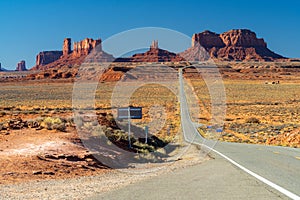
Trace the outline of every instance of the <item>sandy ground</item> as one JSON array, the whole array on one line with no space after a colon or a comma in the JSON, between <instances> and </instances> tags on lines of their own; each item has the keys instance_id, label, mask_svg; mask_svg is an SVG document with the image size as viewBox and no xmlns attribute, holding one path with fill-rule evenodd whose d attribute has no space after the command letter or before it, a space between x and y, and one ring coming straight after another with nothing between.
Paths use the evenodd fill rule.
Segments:
<instances>
[{"instance_id":1,"label":"sandy ground","mask_svg":"<svg viewBox=\"0 0 300 200\"><path fill-rule=\"evenodd\" d=\"M185 144L182 147L184 153L181 158L167 164L157 164L151 163L139 164L136 168L119 170L113 169L108 169L103 166L95 164L87 150L78 143L78 139L74 131L62 132L42 130L40 131L33 131L30 129L23 129L25 130L11 131L9 135L1 134L0 151L0 172L1 176L0 183L0 199L83 199L106 192L152 177L165 173L169 173L177 169L201 163L209 158L205 153L204 155L198 147Z\"/></svg>"},{"instance_id":2,"label":"sandy ground","mask_svg":"<svg viewBox=\"0 0 300 200\"><path fill-rule=\"evenodd\" d=\"M0 134L0 172L1 176L0 180L0 184L24 182L31 180L60 179L79 176L99 174L108 171L104 166L97 165L87 150L81 146L74 130L73 131L63 132L43 130L35 131L37 130L32 129L11 130L9 135Z\"/></svg>"}]
</instances>

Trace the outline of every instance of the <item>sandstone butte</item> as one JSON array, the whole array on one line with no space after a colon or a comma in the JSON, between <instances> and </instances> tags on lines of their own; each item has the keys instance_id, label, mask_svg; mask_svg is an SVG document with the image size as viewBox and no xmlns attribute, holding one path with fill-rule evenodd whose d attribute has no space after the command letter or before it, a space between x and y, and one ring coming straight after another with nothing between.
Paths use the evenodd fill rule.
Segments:
<instances>
[{"instance_id":1,"label":"sandstone butte","mask_svg":"<svg viewBox=\"0 0 300 200\"><path fill-rule=\"evenodd\" d=\"M156 40L154 40L150 46L150 49L144 53L141 53L135 54L132 56L128 58L119 58L115 59L115 62L172 62L183 61L184 59L178 55L172 52L170 52L166 50L160 49L158 45L158 41Z\"/></svg>"},{"instance_id":2,"label":"sandstone butte","mask_svg":"<svg viewBox=\"0 0 300 200\"><path fill-rule=\"evenodd\" d=\"M275 53L268 49L265 41L257 37L255 33L246 29L237 29L219 34L208 31L197 33L192 36L191 47L183 52L177 54L158 48L158 41L153 41L148 51L144 53L139 53L127 58L116 58L102 50L101 39L96 39L96 40L87 38L78 42L74 42L72 50L71 39L69 38L64 39L62 51L44 51L39 53L36 57L36 64L31 70L41 70L66 66L71 67L87 61L92 62L161 62L192 61L199 61L206 60L210 58L223 61L274 61L286 58ZM90 55L92 51L94 54Z\"/></svg>"},{"instance_id":3,"label":"sandstone butte","mask_svg":"<svg viewBox=\"0 0 300 200\"><path fill-rule=\"evenodd\" d=\"M18 62L16 67L15 71L27 71L26 64L24 60L20 60L22 61ZM0 71L9 71L11 70L6 70L4 67L3 69L0 62Z\"/></svg>"},{"instance_id":4,"label":"sandstone butte","mask_svg":"<svg viewBox=\"0 0 300 200\"><path fill-rule=\"evenodd\" d=\"M24 60L21 61L17 63L16 71L26 71L27 69L26 70L26 65Z\"/></svg>"},{"instance_id":5,"label":"sandstone butte","mask_svg":"<svg viewBox=\"0 0 300 200\"><path fill-rule=\"evenodd\" d=\"M216 58L221 60L247 61L253 60L258 61L273 61L277 59L283 59L284 57L273 52L267 48L266 42L262 39L257 38L256 34L250 30L244 29L237 30L232 30L225 32L221 34L217 34L209 31L205 31L201 33L195 34L192 37L192 48L196 48L198 44L205 49L209 54L210 58Z\"/></svg>"},{"instance_id":6,"label":"sandstone butte","mask_svg":"<svg viewBox=\"0 0 300 200\"><path fill-rule=\"evenodd\" d=\"M78 42L74 42L72 51L71 44L71 38L65 38L63 43L63 47L62 51L44 51L39 53L36 57L36 65L30 70L43 70L53 68L57 68L65 66L71 67L75 65L80 65L93 50L98 53L95 56L96 61L109 62L113 61L115 57L103 51L102 52L101 39L96 39L96 40L88 38Z\"/></svg>"}]
</instances>

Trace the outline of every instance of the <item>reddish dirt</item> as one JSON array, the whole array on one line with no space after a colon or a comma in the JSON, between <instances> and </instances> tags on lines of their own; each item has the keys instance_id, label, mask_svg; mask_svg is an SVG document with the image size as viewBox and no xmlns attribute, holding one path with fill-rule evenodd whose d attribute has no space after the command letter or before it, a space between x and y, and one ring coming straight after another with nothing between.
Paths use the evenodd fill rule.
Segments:
<instances>
[{"instance_id":1,"label":"reddish dirt","mask_svg":"<svg viewBox=\"0 0 300 200\"><path fill-rule=\"evenodd\" d=\"M93 175L107 172L109 170L95 160L93 158L89 152L82 146L74 128L67 128L67 132L62 132L45 130L25 129L10 131L9 135L0 134L0 184L23 182L31 180L60 179L78 176Z\"/></svg>"}]
</instances>

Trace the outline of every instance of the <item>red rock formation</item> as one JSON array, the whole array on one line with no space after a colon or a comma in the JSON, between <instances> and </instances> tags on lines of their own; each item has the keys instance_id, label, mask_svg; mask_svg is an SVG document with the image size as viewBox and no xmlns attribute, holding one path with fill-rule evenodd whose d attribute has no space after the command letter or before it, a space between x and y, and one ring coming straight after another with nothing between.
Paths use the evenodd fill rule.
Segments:
<instances>
[{"instance_id":1,"label":"red rock formation","mask_svg":"<svg viewBox=\"0 0 300 200\"><path fill-rule=\"evenodd\" d=\"M30 70L42 70L56 67L69 66L79 65L83 62L110 62L114 60L113 56L103 51L102 52L101 39L94 40L87 38L79 42L74 42L74 49L72 52L71 45L71 38L65 38L63 44L63 51L47 51L41 52L37 55L36 60L36 65Z\"/></svg>"},{"instance_id":2,"label":"red rock formation","mask_svg":"<svg viewBox=\"0 0 300 200\"><path fill-rule=\"evenodd\" d=\"M101 45L101 39L94 40L89 38L87 38L79 42L74 42L73 51L73 56L78 57L84 55L88 55L97 45L97 50L100 51L102 50Z\"/></svg>"},{"instance_id":3,"label":"red rock formation","mask_svg":"<svg viewBox=\"0 0 300 200\"><path fill-rule=\"evenodd\" d=\"M173 62L182 61L183 59L178 55L174 53L170 52L166 50L160 49L158 46L158 41L156 40L151 43L150 50L146 51L148 52L135 54L131 57L129 58L119 58L114 61L119 62Z\"/></svg>"},{"instance_id":4,"label":"red rock formation","mask_svg":"<svg viewBox=\"0 0 300 200\"><path fill-rule=\"evenodd\" d=\"M63 56L69 55L72 51L71 48L71 38L66 38L64 39L63 48Z\"/></svg>"},{"instance_id":5,"label":"red rock formation","mask_svg":"<svg viewBox=\"0 0 300 200\"><path fill-rule=\"evenodd\" d=\"M255 33L249 30L243 29L241 30L232 30L221 34L220 37L223 41L226 46L231 46L250 47L260 47L267 48L267 44L265 43L263 39L259 39L257 38Z\"/></svg>"},{"instance_id":6,"label":"red rock formation","mask_svg":"<svg viewBox=\"0 0 300 200\"><path fill-rule=\"evenodd\" d=\"M158 49L158 40L154 40L153 42L152 40L152 43L150 47L150 49Z\"/></svg>"},{"instance_id":7,"label":"red rock formation","mask_svg":"<svg viewBox=\"0 0 300 200\"><path fill-rule=\"evenodd\" d=\"M204 32L196 34L195 33L192 37L192 47L194 47L196 43L201 43L199 44L205 48L214 48L212 47L221 48L225 46L225 45L222 40L219 36L218 34L208 31L204 31Z\"/></svg>"},{"instance_id":8,"label":"red rock formation","mask_svg":"<svg viewBox=\"0 0 300 200\"><path fill-rule=\"evenodd\" d=\"M266 44L263 39L258 39L255 33L249 30L243 29L240 30L232 30L221 34L217 34L209 31L205 31L201 33L194 34L192 38L192 48L195 47L195 44L200 44L209 54L211 58L217 58L223 60L250 60L271 61L277 59L284 58L268 49Z\"/></svg>"},{"instance_id":9,"label":"red rock formation","mask_svg":"<svg viewBox=\"0 0 300 200\"><path fill-rule=\"evenodd\" d=\"M24 60L21 61L17 63L16 71L26 71L27 69L26 70L26 65Z\"/></svg>"},{"instance_id":10,"label":"red rock formation","mask_svg":"<svg viewBox=\"0 0 300 200\"><path fill-rule=\"evenodd\" d=\"M63 54L63 52L61 51L42 51L44 52L40 52L36 57L36 66L42 66L53 62L59 59Z\"/></svg>"}]
</instances>

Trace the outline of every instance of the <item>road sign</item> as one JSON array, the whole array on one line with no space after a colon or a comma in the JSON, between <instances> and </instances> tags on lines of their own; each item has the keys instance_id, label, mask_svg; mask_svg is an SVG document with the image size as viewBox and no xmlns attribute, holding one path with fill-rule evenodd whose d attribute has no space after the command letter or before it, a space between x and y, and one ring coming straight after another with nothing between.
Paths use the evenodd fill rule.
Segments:
<instances>
[{"instance_id":1,"label":"road sign","mask_svg":"<svg viewBox=\"0 0 300 200\"><path fill-rule=\"evenodd\" d=\"M131 125L130 120L133 119L142 119L142 107L135 107L129 106L131 107L126 107L118 108L118 119L128 119L128 136L129 148L131 148L130 134L131 130Z\"/></svg>"},{"instance_id":2,"label":"road sign","mask_svg":"<svg viewBox=\"0 0 300 200\"><path fill-rule=\"evenodd\" d=\"M129 106L131 107L126 107L118 108L118 119L142 119L142 107L133 107Z\"/></svg>"}]
</instances>

